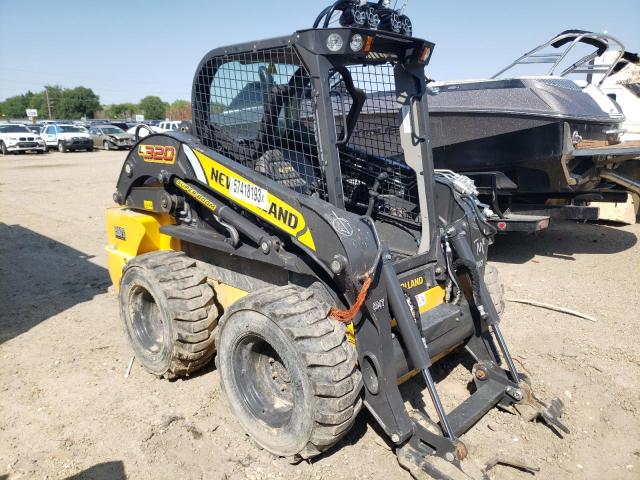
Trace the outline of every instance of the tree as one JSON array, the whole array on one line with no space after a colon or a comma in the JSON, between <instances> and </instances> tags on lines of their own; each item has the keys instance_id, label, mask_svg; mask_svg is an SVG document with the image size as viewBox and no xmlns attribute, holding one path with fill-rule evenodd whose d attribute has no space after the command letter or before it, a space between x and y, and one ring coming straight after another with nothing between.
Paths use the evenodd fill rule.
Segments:
<instances>
[{"instance_id":1,"label":"tree","mask_svg":"<svg viewBox=\"0 0 640 480\"><path fill-rule=\"evenodd\" d=\"M25 118L27 108L32 108L29 99L34 95L31 91L26 94L20 95L7 98L4 102L0 103L0 111L1 115L7 118Z\"/></svg>"},{"instance_id":2,"label":"tree","mask_svg":"<svg viewBox=\"0 0 640 480\"><path fill-rule=\"evenodd\" d=\"M168 107L167 112L167 117L172 120L188 120L192 118L191 109L191 103L186 100L176 100Z\"/></svg>"},{"instance_id":3,"label":"tree","mask_svg":"<svg viewBox=\"0 0 640 480\"><path fill-rule=\"evenodd\" d=\"M157 96L147 96L140 101L139 106L140 111L144 114L147 120L152 119L164 119L166 110L168 105L164 102Z\"/></svg>"},{"instance_id":4,"label":"tree","mask_svg":"<svg viewBox=\"0 0 640 480\"><path fill-rule=\"evenodd\" d=\"M41 118L48 118L48 107L51 106L52 118L78 119L85 117L91 118L100 107L99 98L91 89L84 87L77 87L70 89L65 89L59 86L46 86L44 91L36 93L29 91L25 94L7 98L4 102L0 102L0 113L9 118L26 118L26 108L36 108Z\"/></svg>"},{"instance_id":5,"label":"tree","mask_svg":"<svg viewBox=\"0 0 640 480\"><path fill-rule=\"evenodd\" d=\"M137 104L131 103L121 103L119 104L115 104L109 105L104 107L104 114L106 118L117 119L130 119L140 110Z\"/></svg>"},{"instance_id":6,"label":"tree","mask_svg":"<svg viewBox=\"0 0 640 480\"><path fill-rule=\"evenodd\" d=\"M55 109L56 117L61 118L77 119L83 117L92 118L95 112L100 109L99 97L90 89L85 87L74 87L76 88L63 90Z\"/></svg>"}]
</instances>

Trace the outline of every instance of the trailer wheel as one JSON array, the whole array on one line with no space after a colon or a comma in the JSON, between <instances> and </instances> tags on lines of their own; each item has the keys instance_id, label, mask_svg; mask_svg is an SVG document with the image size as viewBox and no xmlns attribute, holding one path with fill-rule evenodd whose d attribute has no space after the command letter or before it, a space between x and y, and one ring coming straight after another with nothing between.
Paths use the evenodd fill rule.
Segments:
<instances>
[{"instance_id":1,"label":"trailer wheel","mask_svg":"<svg viewBox=\"0 0 640 480\"><path fill-rule=\"evenodd\" d=\"M120 312L126 335L138 361L152 374L169 379L188 375L208 363L215 352L214 333L219 315L212 288L207 282L206 275L196 267L196 263L182 252L160 251L137 256L126 265L121 282L120 299Z\"/></svg>"},{"instance_id":2,"label":"trailer wheel","mask_svg":"<svg viewBox=\"0 0 640 480\"><path fill-rule=\"evenodd\" d=\"M265 289L248 295L231 306L221 321L218 333L216 362L220 373L222 384L232 410L243 427L259 445L276 455L293 458L310 458L331 447L350 429L362 405L362 376L356 365L356 352L346 339L344 325L328 318L329 307L315 298L313 292L292 286Z\"/></svg>"},{"instance_id":3,"label":"trailer wheel","mask_svg":"<svg viewBox=\"0 0 640 480\"><path fill-rule=\"evenodd\" d=\"M504 294L504 286L499 272L497 268L491 264L487 264L485 267L484 280L498 314L502 315L505 307Z\"/></svg>"}]
</instances>

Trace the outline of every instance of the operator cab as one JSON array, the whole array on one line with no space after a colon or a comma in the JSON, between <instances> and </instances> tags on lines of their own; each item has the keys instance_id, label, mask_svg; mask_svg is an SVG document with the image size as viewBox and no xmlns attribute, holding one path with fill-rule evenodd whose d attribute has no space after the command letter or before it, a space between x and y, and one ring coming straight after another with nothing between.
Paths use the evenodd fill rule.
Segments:
<instances>
[{"instance_id":1,"label":"operator cab","mask_svg":"<svg viewBox=\"0 0 640 480\"><path fill-rule=\"evenodd\" d=\"M411 68L422 73L432 54L434 44L404 34L351 26L347 28L303 29L289 36L213 50L201 62L194 80L194 123L196 134L205 145L252 169L300 193L312 195L359 214L370 214L376 221L387 224L379 230L392 246L399 241L397 251L412 256L418 249L422 232L420 205L416 171L406 163L400 135L400 126L412 101L424 91L423 79L413 77L415 92L405 98L396 99L396 77ZM404 129L415 128L406 124Z\"/></svg>"}]
</instances>

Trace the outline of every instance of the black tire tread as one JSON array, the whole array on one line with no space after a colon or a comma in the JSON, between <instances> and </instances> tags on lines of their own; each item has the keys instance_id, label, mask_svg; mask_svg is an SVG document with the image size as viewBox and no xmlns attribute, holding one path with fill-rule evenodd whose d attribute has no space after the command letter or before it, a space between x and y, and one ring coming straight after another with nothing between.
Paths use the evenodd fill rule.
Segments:
<instances>
[{"instance_id":1,"label":"black tire tread","mask_svg":"<svg viewBox=\"0 0 640 480\"><path fill-rule=\"evenodd\" d=\"M189 375L210 361L215 352L215 330L218 323L219 313L216 306L213 288L207 282L207 277L196 265L196 261L186 256L182 251L158 251L137 256L126 265L125 269L134 268L146 269L160 284L167 301L176 336L173 340L173 351L169 369L161 376L170 379Z\"/></svg>"},{"instance_id":2,"label":"black tire tread","mask_svg":"<svg viewBox=\"0 0 640 480\"><path fill-rule=\"evenodd\" d=\"M334 445L349 430L362 406L362 376L356 362L357 356L354 347L347 341L345 325L329 318L329 306L316 299L312 290L290 285L268 288L251 294L235 303L222 318L218 334L224 329L224 320L238 310L254 310L270 318L295 342L311 382L316 406L312 434L306 446L299 452L297 456L307 459L317 455Z\"/></svg>"},{"instance_id":3,"label":"black tire tread","mask_svg":"<svg viewBox=\"0 0 640 480\"><path fill-rule=\"evenodd\" d=\"M503 313L505 308L504 293L504 286L498 269L494 265L488 264L485 267L485 271L484 278L487 289L493 301L495 307L499 315Z\"/></svg>"}]
</instances>

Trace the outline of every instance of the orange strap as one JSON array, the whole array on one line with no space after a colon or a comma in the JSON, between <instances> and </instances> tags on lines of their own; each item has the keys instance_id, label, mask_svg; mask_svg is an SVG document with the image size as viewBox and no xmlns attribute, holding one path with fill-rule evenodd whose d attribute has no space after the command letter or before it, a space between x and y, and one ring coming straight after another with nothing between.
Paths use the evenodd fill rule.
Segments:
<instances>
[{"instance_id":1,"label":"orange strap","mask_svg":"<svg viewBox=\"0 0 640 480\"><path fill-rule=\"evenodd\" d=\"M333 307L330 310L329 315L342 323L350 323L360 310L366 298L367 294L372 282L372 277L367 273L365 276L365 280L361 289L353 305L347 310L343 310Z\"/></svg>"}]
</instances>

